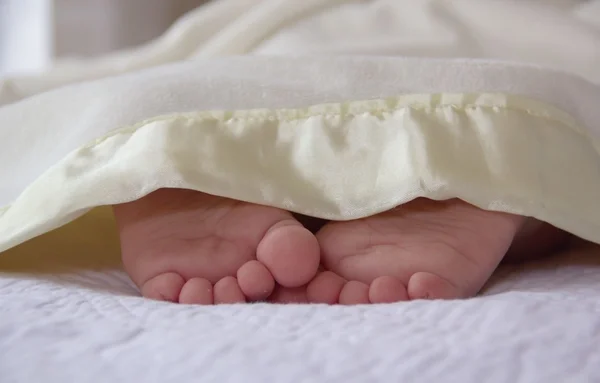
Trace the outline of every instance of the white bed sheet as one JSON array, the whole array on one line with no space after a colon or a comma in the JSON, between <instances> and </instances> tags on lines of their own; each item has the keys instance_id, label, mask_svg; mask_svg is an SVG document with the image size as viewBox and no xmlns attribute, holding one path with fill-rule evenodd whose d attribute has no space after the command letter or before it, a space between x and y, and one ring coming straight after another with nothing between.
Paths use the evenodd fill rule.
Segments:
<instances>
[{"instance_id":1,"label":"white bed sheet","mask_svg":"<svg viewBox=\"0 0 600 383\"><path fill-rule=\"evenodd\" d=\"M0 382L43 382L246 382L596 382L600 380L600 249L595 246L586 246L537 264L500 269L482 297L465 301L425 302L372 306L242 305L211 307L180 306L142 300L124 273L104 259L95 265L109 268L99 271L88 269L75 257L45 254L46 262L72 267L79 271L44 276L10 274L0 277Z\"/></svg>"},{"instance_id":2,"label":"white bed sheet","mask_svg":"<svg viewBox=\"0 0 600 383\"><path fill-rule=\"evenodd\" d=\"M348 307L257 305L206 307L181 306L142 300L131 282L121 270L113 248L107 245L105 258L94 259L72 250L78 246L49 245L47 254L17 252L0 258L0 382L179 382L441 382L600 382L600 247L583 243L579 247L542 262L521 266L505 266L497 272L482 296L466 301L416 302L391 305ZM577 15L593 29L599 26L600 2L554 1L560 7L577 6ZM583 68L580 74L592 80L599 78L593 66L573 60L571 69ZM270 54L285 41L274 38L259 48ZM80 238L78 244L90 246L94 238ZM575 38L573 53L585 56L587 50L578 50ZM317 52L308 41L306 53ZM598 51L591 51L589 58L597 60ZM465 25L453 24L457 32ZM199 56L215 47L210 45ZM100 233L111 230L107 225Z\"/></svg>"}]
</instances>

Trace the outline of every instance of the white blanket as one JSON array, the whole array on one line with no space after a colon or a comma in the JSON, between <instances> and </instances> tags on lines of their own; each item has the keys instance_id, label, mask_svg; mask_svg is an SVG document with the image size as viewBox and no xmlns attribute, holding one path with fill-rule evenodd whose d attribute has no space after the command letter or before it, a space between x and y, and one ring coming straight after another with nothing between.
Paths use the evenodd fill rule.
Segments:
<instances>
[{"instance_id":1,"label":"white blanket","mask_svg":"<svg viewBox=\"0 0 600 383\"><path fill-rule=\"evenodd\" d=\"M108 210L91 208L134 198L163 185L185 186L329 218L346 219L370 214L419 195L442 199L455 195L484 208L522 213L547 220L588 240L600 243L600 208L595 202L600 192L598 151L600 78L600 2L384 1L248 1L226 0L187 16L162 38L145 47L88 63L63 63L43 77L6 79L0 85L0 136L0 207L0 250L8 250L0 255L0 382L211 381L251 382L326 381L594 382L600 380L600 283L599 246L583 242L561 255L527 267L506 267L498 273L480 298L453 302L422 302L364 307L284 306L259 305L207 307L179 306L143 300L119 267L117 240ZM360 157L361 125L376 131L372 144L389 143L391 127L378 123L395 119L415 136L435 143L442 125L453 134L443 139L471 137L465 131L487 136L503 127L478 163L505 164L505 168L476 167L464 156L468 172L433 164L397 173L380 171L377 183L362 175L372 189L344 188L343 176L333 189L297 190L281 185L266 193L241 178L214 180L215 169L193 174L170 156L159 157L160 175L124 165L149 158L143 150L156 141L156 153L189 150L165 132L221 126L239 140L259 139L270 121L278 126L278 145L289 144L291 164L309 186L323 186L322 175L303 160L301 143L316 145L320 154L342 153L330 158L333 169L348 160L394 165L393 157ZM378 54L433 57L502 58L537 66L468 60L353 58L241 58L212 61L204 58L233 54ZM334 152L336 128L350 132L346 151ZM302 121L314 138L293 136L289 121ZM39 95L34 94L66 84L101 78ZM457 145L452 152L438 152L450 157L473 148ZM331 143L319 146L318 133L328 132ZM222 124L232 118L254 133L244 135L241 126ZM395 155L418 159L397 145ZM264 168L262 175L271 182L278 177ZM351 117L323 122L326 115ZM220 175L236 171L222 166ZM161 65L192 58L193 62ZM217 145L224 137L213 135Z\"/></svg>"}]
</instances>

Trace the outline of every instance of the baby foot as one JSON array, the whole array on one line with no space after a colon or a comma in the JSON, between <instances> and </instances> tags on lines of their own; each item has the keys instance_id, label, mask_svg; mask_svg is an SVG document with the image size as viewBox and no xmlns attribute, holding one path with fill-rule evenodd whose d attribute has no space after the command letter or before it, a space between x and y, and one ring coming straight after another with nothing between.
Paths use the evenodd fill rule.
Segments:
<instances>
[{"instance_id":1,"label":"baby foot","mask_svg":"<svg viewBox=\"0 0 600 383\"><path fill-rule=\"evenodd\" d=\"M306 295L310 302L352 304L381 303L417 299L447 299L473 297L483 286L509 249L517 233L525 221L525 217L482 210L459 200L452 200L440 202L424 199L418 199L387 212L368 218L346 222L331 222L316 234L321 247L322 263L327 271L320 273L307 287Z\"/></svg>"},{"instance_id":2,"label":"baby foot","mask_svg":"<svg viewBox=\"0 0 600 383\"><path fill-rule=\"evenodd\" d=\"M189 190L173 189L161 189L139 200L113 207L120 235L124 267L145 297L160 300L191 304L233 303L263 300L271 294L277 284L287 288L294 288L304 285L314 277L319 266L319 245L314 235L306 229L288 212L275 208L241 202Z\"/></svg>"}]
</instances>

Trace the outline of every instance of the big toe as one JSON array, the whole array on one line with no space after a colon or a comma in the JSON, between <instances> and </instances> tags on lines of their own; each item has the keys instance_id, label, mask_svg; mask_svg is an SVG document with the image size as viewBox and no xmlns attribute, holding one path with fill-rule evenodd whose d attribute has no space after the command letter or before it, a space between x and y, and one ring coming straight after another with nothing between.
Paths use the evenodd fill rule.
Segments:
<instances>
[{"instance_id":1,"label":"big toe","mask_svg":"<svg viewBox=\"0 0 600 383\"><path fill-rule=\"evenodd\" d=\"M320 253L319 244L315 236L294 219L290 219L279 222L271 227L260 242L257 249L257 259L265 265L277 283L284 287L293 288L304 285L314 278L319 267L320 259Z\"/></svg>"}]
</instances>

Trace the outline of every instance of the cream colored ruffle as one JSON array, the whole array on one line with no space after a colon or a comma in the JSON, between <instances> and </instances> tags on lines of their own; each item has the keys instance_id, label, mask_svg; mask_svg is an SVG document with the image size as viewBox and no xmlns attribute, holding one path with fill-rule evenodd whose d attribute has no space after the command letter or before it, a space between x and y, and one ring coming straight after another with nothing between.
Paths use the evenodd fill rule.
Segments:
<instances>
[{"instance_id":1,"label":"cream colored ruffle","mask_svg":"<svg viewBox=\"0 0 600 383\"><path fill-rule=\"evenodd\" d=\"M576 120L566 113L546 103L515 95L478 93L408 95L385 99L316 105L300 109L273 109L179 113L158 117L113 131L74 150L47 169L21 192L14 202L0 210L0 252L70 222L95 207L134 200L160 187L187 188L245 201L273 206L326 219L349 220L381 212L420 196L436 199L457 197L482 208L533 216L600 244L600 163L597 143Z\"/></svg>"}]
</instances>

